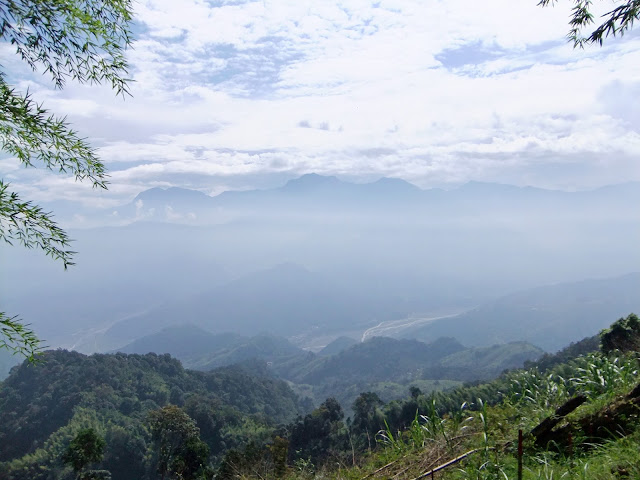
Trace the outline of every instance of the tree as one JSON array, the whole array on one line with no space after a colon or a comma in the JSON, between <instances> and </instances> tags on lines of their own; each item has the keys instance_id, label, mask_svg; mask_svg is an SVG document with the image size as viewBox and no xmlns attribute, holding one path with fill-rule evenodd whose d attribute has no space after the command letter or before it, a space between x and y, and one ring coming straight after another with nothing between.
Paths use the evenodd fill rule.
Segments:
<instances>
[{"instance_id":1,"label":"tree","mask_svg":"<svg viewBox=\"0 0 640 480\"><path fill-rule=\"evenodd\" d=\"M610 326L611 327L600 332L601 348L603 353L608 354L616 350L624 352L636 352L640 351L640 320L636 314L632 313L625 318L620 318Z\"/></svg>"},{"instance_id":2,"label":"tree","mask_svg":"<svg viewBox=\"0 0 640 480\"><path fill-rule=\"evenodd\" d=\"M602 45L605 38L609 36L621 36L631 28L636 20L640 18L640 0L628 0L605 14L601 18L601 23L591 32L584 36L583 31L596 23L592 11L592 0L572 0L574 4L569 22L570 28L569 32L567 36L573 43L575 47L583 47L588 43L595 43ZM558 0L540 0L538 4L544 7L555 4Z\"/></svg>"},{"instance_id":3,"label":"tree","mask_svg":"<svg viewBox=\"0 0 640 480\"><path fill-rule=\"evenodd\" d=\"M355 400L353 406L354 415L352 427L355 434L359 437L361 446L365 446L372 449L372 441L378 431L384 428L384 418L379 408L383 403L377 394L373 392L363 392Z\"/></svg>"},{"instance_id":4,"label":"tree","mask_svg":"<svg viewBox=\"0 0 640 480\"><path fill-rule=\"evenodd\" d=\"M340 405L336 399L328 398L319 407L303 418L297 420L291 427L289 438L289 456L291 461L298 460L310 461L315 465L329 457L342 455L347 451L348 441L347 431L343 422L344 414Z\"/></svg>"},{"instance_id":5,"label":"tree","mask_svg":"<svg viewBox=\"0 0 640 480\"><path fill-rule=\"evenodd\" d=\"M279 436L275 436L272 443L269 447L273 461L274 467L274 473L277 479L285 476L287 469L288 448L289 446L288 441Z\"/></svg>"},{"instance_id":6,"label":"tree","mask_svg":"<svg viewBox=\"0 0 640 480\"><path fill-rule=\"evenodd\" d=\"M158 457L158 471L163 479L174 474L179 478L184 479L197 478L198 474L207 467L209 452L208 446L200 440L199 430L194 421L181 409L173 404L153 411L149 415L149 424Z\"/></svg>"},{"instance_id":7,"label":"tree","mask_svg":"<svg viewBox=\"0 0 640 480\"><path fill-rule=\"evenodd\" d=\"M412 386L410 386L409 390L411 397L415 399L422 395L423 395L423 393L420 388L414 385Z\"/></svg>"},{"instance_id":8,"label":"tree","mask_svg":"<svg viewBox=\"0 0 640 480\"><path fill-rule=\"evenodd\" d=\"M3 0L0 4L0 40L15 47L17 55L34 71L41 71L50 77L56 88L63 88L68 79L91 84L109 83L118 95L128 95L127 63L123 53L130 44L131 0ZM91 146L71 128L64 118L55 116L34 100L29 92L19 92L7 82L7 77L0 64L0 134L1 150L19 160L26 168L40 164L52 171L75 176L76 181L88 180L95 188L106 188L106 169ZM39 248L54 259L62 261L65 269L72 264L74 252L70 249L71 241L67 234L53 219L53 215L11 190L9 184L0 179L0 239L10 244L17 243L29 248ZM40 349L40 343L32 330L16 317L0 311L0 347L32 358Z\"/></svg>"},{"instance_id":9,"label":"tree","mask_svg":"<svg viewBox=\"0 0 640 480\"><path fill-rule=\"evenodd\" d=\"M62 459L65 464L70 464L79 479L81 477L81 473L89 464L98 462L102 459L105 445L104 439L97 434L93 428L88 428L80 431L70 443L63 455Z\"/></svg>"}]
</instances>

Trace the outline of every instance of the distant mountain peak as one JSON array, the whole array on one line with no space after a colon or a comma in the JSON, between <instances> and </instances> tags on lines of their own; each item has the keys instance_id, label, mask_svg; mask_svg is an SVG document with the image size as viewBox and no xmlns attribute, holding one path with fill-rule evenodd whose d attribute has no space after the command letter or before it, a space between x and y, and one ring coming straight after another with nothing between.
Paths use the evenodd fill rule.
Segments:
<instances>
[{"instance_id":1,"label":"distant mountain peak","mask_svg":"<svg viewBox=\"0 0 640 480\"><path fill-rule=\"evenodd\" d=\"M460 186L457 190L475 193L496 193L517 192L521 193L525 192L529 193L542 192L555 192L552 190L547 190L530 186L523 186L525 187L514 185L501 183L477 181L472 180Z\"/></svg>"},{"instance_id":2,"label":"distant mountain peak","mask_svg":"<svg viewBox=\"0 0 640 480\"><path fill-rule=\"evenodd\" d=\"M289 180L283 188L284 190L297 191L307 190L334 185L337 185L343 183L336 176L325 176L314 173L308 173L310 174L305 174L296 179Z\"/></svg>"},{"instance_id":3,"label":"distant mountain peak","mask_svg":"<svg viewBox=\"0 0 640 480\"><path fill-rule=\"evenodd\" d=\"M372 186L381 187L385 189L397 191L420 191L421 189L415 185L402 179L398 178L387 177L383 177L370 184Z\"/></svg>"},{"instance_id":4,"label":"distant mountain peak","mask_svg":"<svg viewBox=\"0 0 640 480\"><path fill-rule=\"evenodd\" d=\"M183 200L211 198L204 193L199 191L177 187L169 187L167 188L155 187L139 193L134 200L153 201L160 201Z\"/></svg>"},{"instance_id":5,"label":"distant mountain peak","mask_svg":"<svg viewBox=\"0 0 640 480\"><path fill-rule=\"evenodd\" d=\"M493 182L487 182L481 181L471 180L460 186L459 189L471 189L475 190L488 189L520 189L520 187L512 185L505 184Z\"/></svg>"}]
</instances>

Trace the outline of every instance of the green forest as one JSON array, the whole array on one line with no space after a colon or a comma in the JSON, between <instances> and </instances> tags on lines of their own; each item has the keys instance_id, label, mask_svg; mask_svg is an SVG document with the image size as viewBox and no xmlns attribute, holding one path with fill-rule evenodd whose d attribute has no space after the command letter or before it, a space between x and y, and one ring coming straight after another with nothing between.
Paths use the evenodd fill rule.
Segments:
<instances>
[{"instance_id":1,"label":"green forest","mask_svg":"<svg viewBox=\"0 0 640 480\"><path fill-rule=\"evenodd\" d=\"M640 320L632 313L596 336L577 342L555 354L547 354L523 368L507 371L493 381L467 383L453 388L425 393L416 385L409 386L404 398L384 403L376 392L361 392L350 406L341 405L335 398L328 398L314 409L309 398L302 398L259 359L206 372L185 370L179 361L168 355L119 353L86 355L62 350L48 351L34 364L27 362L14 368L0 387L0 477L4 479L112 478L116 479L299 478L417 478L450 461L459 460L437 472L438 479L518 478L517 431L524 432L522 478L638 478L640 472L639 434L640 388L638 384Z\"/></svg>"}]
</instances>

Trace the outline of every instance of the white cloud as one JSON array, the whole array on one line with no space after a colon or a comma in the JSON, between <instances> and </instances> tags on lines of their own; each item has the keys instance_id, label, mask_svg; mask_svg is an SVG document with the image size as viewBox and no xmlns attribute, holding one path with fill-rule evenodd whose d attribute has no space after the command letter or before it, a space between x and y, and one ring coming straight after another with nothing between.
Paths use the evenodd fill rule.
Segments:
<instances>
[{"instance_id":1,"label":"white cloud","mask_svg":"<svg viewBox=\"0 0 640 480\"><path fill-rule=\"evenodd\" d=\"M543 10L533 1L489 0L485 2L421 0L308 2L263 0L252 2L228 2L148 0L135 3L140 33L129 55L135 82L130 86L134 97L122 102L106 87L69 85L63 92L51 89L46 78L25 76L20 85L28 87L54 111L66 113L82 134L92 139L111 170L111 199L130 199L136 192L154 185L194 186L209 191L219 191L230 178L314 171L356 177L398 176L425 186L478 179L523 183L529 181L549 187L580 184L548 175L550 165L571 165L572 172L579 171L583 157L583 174L573 176L584 186L640 178L636 160L640 154L637 115L633 107L640 79L640 38L632 35L607 41L604 46L575 50L565 42L570 1ZM5 160L0 163L0 175L13 175L22 186L40 198L90 198L89 190L55 176L18 172Z\"/></svg>"}]
</instances>

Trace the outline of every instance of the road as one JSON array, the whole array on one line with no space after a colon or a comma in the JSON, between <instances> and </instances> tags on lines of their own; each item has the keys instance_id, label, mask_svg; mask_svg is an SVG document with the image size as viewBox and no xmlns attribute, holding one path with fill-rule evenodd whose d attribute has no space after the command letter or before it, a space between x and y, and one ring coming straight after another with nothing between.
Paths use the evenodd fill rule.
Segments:
<instances>
[{"instance_id":1,"label":"road","mask_svg":"<svg viewBox=\"0 0 640 480\"><path fill-rule=\"evenodd\" d=\"M427 324L440 319L455 317L463 312L457 312L455 313L446 315L422 317L411 317L399 320L386 321L382 322L375 326L368 329L363 332L361 340L363 342L367 339L374 336L382 336L393 337L403 330L405 330L411 327Z\"/></svg>"}]
</instances>

